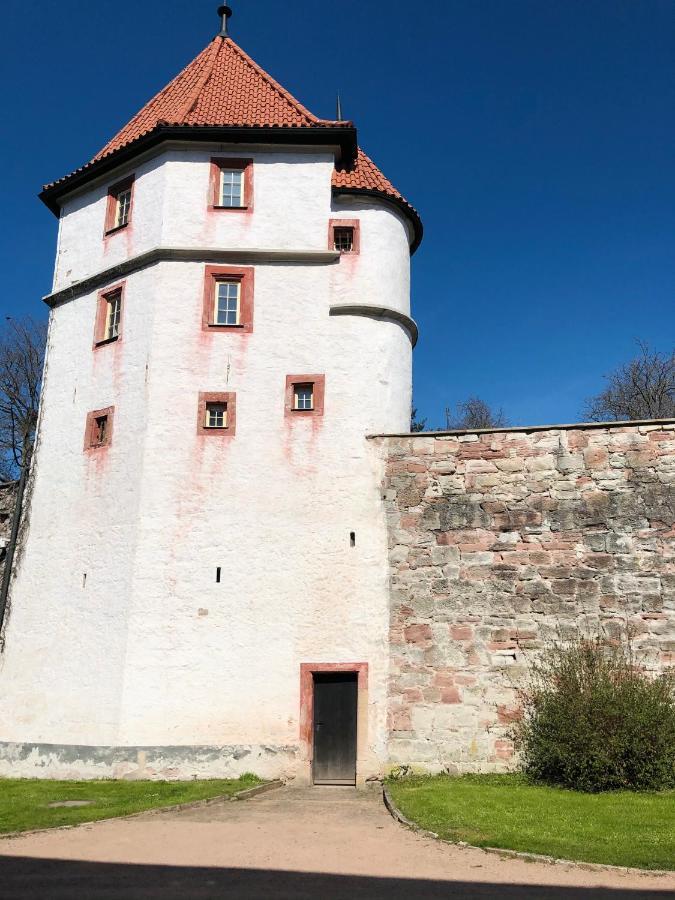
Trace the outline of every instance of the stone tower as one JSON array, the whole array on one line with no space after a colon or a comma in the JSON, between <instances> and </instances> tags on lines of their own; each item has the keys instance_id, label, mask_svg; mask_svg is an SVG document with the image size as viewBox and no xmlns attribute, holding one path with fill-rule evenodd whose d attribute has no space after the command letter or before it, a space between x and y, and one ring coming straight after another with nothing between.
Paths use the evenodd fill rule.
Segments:
<instances>
[{"instance_id":1,"label":"stone tower","mask_svg":"<svg viewBox=\"0 0 675 900\"><path fill-rule=\"evenodd\" d=\"M357 781L381 769L385 761L388 608L386 530L380 495L381 465L367 434L409 430L412 351L417 329L409 316L409 262L422 236L419 216L358 146L354 124L316 118L267 74L227 35L227 7L221 33L85 166L45 188L41 197L60 221L42 405L27 528L12 583L0 667L0 773L68 777L144 775L162 777L229 776L245 771L310 779L315 755L317 684L353 693L356 707L341 711L353 740ZM343 760L340 772L328 760L316 780L351 780Z\"/></svg>"}]
</instances>

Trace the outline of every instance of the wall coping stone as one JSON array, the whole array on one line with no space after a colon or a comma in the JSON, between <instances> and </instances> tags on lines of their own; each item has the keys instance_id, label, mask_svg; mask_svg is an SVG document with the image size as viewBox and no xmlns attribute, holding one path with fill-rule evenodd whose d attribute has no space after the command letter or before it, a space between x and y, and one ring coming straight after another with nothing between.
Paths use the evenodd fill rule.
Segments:
<instances>
[{"instance_id":1,"label":"wall coping stone","mask_svg":"<svg viewBox=\"0 0 675 900\"><path fill-rule=\"evenodd\" d=\"M433 438L450 437L475 434L527 433L544 431L606 429L611 428L642 427L675 429L675 418L667 419L633 420L534 425L524 426L512 426L500 428L474 429L464 429L437 431L390 433L382 433L367 435L367 439L371 440L385 438Z\"/></svg>"}]
</instances>

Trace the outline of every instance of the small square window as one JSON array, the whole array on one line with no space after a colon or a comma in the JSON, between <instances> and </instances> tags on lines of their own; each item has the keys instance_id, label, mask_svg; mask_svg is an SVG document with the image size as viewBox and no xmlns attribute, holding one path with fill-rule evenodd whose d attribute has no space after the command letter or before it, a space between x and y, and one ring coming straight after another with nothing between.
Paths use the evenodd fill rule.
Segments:
<instances>
[{"instance_id":1,"label":"small square window","mask_svg":"<svg viewBox=\"0 0 675 900\"><path fill-rule=\"evenodd\" d=\"M241 281L223 281L215 280L215 295L213 324L224 326L236 326L240 324L240 311Z\"/></svg>"},{"instance_id":2,"label":"small square window","mask_svg":"<svg viewBox=\"0 0 675 900\"><path fill-rule=\"evenodd\" d=\"M87 415L87 419L85 435L85 450L94 450L111 445L112 437L112 428L114 411L114 407L107 408L93 411Z\"/></svg>"},{"instance_id":3,"label":"small square window","mask_svg":"<svg viewBox=\"0 0 675 900\"><path fill-rule=\"evenodd\" d=\"M314 407L314 384L294 384L294 404L293 408L296 410L312 410Z\"/></svg>"},{"instance_id":4,"label":"small square window","mask_svg":"<svg viewBox=\"0 0 675 900\"><path fill-rule=\"evenodd\" d=\"M334 232L334 249L337 251L347 253L352 252L354 245L354 229L351 227L335 227Z\"/></svg>"},{"instance_id":5,"label":"small square window","mask_svg":"<svg viewBox=\"0 0 675 900\"><path fill-rule=\"evenodd\" d=\"M198 423L197 432L201 435L214 435L219 434L225 437L233 437L236 431L236 393L230 392L216 393L212 392L206 393L200 391L198 399Z\"/></svg>"},{"instance_id":6,"label":"small square window","mask_svg":"<svg viewBox=\"0 0 675 900\"><path fill-rule=\"evenodd\" d=\"M227 428L227 403L221 403L207 402L205 408L206 412L205 419L205 428L222 429Z\"/></svg>"},{"instance_id":7,"label":"small square window","mask_svg":"<svg viewBox=\"0 0 675 900\"><path fill-rule=\"evenodd\" d=\"M286 377L286 388L285 411L286 416L302 418L306 416L322 416L324 412L325 377L322 373L315 375L290 375Z\"/></svg>"},{"instance_id":8,"label":"small square window","mask_svg":"<svg viewBox=\"0 0 675 900\"><path fill-rule=\"evenodd\" d=\"M336 251L342 254L359 255L360 251L360 220L356 219L329 219L329 240L328 245L329 249Z\"/></svg>"},{"instance_id":9,"label":"small square window","mask_svg":"<svg viewBox=\"0 0 675 900\"><path fill-rule=\"evenodd\" d=\"M221 169L220 198L220 205L224 207L231 208L243 207L245 203L244 174L242 170L235 170Z\"/></svg>"}]
</instances>

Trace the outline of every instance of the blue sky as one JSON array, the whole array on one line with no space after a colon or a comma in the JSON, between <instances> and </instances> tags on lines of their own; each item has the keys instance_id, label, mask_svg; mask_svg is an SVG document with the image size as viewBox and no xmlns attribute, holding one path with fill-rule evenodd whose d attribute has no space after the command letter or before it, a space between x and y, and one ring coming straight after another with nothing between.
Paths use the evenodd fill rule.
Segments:
<instances>
[{"instance_id":1,"label":"blue sky","mask_svg":"<svg viewBox=\"0 0 675 900\"><path fill-rule=\"evenodd\" d=\"M601 389L603 375L633 354L638 337L669 351L675 335L675 4L670 0L437 0L417 4L396 0L344 0L337 4L268 0L233 0L232 37L316 114L332 118L339 89L345 116L356 121L362 146L422 214L426 238L413 260L413 312L422 333L415 355L415 403L432 425L442 422L444 408L474 393L504 410L513 425L579 420L585 398ZM6 274L0 313L45 315L39 298L50 289L57 222L35 196L42 183L62 176L88 160L143 103L204 47L217 29L214 0L48 0L40 4L4 0L1 68L4 99L0 144L5 178L2 265Z\"/></svg>"}]
</instances>

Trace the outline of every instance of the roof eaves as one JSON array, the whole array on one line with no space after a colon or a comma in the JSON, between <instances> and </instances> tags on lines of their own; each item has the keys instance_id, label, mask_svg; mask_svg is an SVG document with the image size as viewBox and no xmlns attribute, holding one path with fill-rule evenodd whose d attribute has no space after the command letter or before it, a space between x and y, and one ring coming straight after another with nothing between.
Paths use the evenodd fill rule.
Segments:
<instances>
[{"instance_id":1,"label":"roof eaves","mask_svg":"<svg viewBox=\"0 0 675 900\"><path fill-rule=\"evenodd\" d=\"M410 245L410 254L413 255L421 244L423 237L423 224L419 213L399 193L391 193L380 189L333 185L332 189L333 195L356 195L373 197L389 203L393 205L407 216L413 228L413 239Z\"/></svg>"},{"instance_id":2,"label":"roof eaves","mask_svg":"<svg viewBox=\"0 0 675 900\"><path fill-rule=\"evenodd\" d=\"M67 193L100 176L166 140L203 140L208 138L221 142L244 143L296 143L317 144L325 146L338 144L344 159L354 158L357 151L356 130L351 123L319 123L315 126L283 125L205 125L179 124L162 122L126 144L99 157L54 182L44 185L39 197L58 218L60 211L59 199Z\"/></svg>"}]
</instances>

